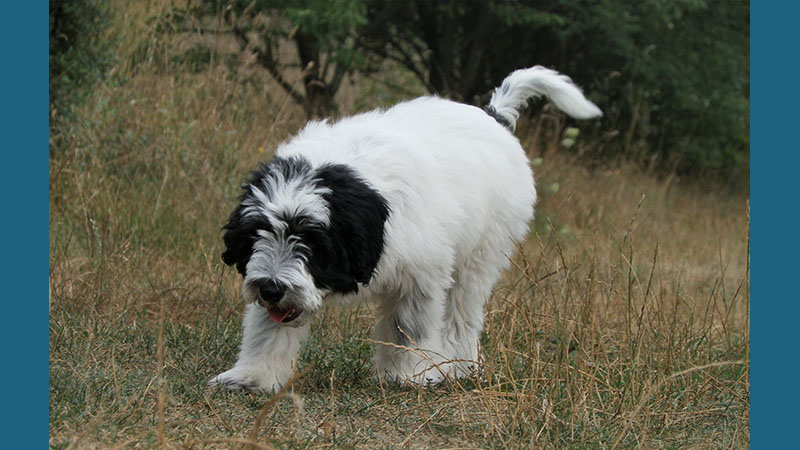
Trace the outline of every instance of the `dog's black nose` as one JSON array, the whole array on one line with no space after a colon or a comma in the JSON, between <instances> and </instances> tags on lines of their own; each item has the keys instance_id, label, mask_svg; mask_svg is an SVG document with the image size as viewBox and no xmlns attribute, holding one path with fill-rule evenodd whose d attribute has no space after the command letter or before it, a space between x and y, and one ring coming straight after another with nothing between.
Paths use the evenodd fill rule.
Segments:
<instances>
[{"instance_id":1,"label":"dog's black nose","mask_svg":"<svg viewBox=\"0 0 800 450\"><path fill-rule=\"evenodd\" d=\"M267 302L272 303L276 303L280 301L284 295L285 291L284 287L276 281L272 280L268 280L259 287L259 292L262 299Z\"/></svg>"}]
</instances>

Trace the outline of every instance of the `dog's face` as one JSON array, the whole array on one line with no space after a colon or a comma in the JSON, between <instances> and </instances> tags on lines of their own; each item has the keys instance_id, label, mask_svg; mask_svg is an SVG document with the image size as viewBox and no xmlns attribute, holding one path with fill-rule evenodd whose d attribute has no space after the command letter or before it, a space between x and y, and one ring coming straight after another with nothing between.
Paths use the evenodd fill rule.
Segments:
<instances>
[{"instance_id":1,"label":"dog's face","mask_svg":"<svg viewBox=\"0 0 800 450\"><path fill-rule=\"evenodd\" d=\"M361 180L346 166L332 164L314 169L306 159L296 158L277 158L253 172L242 188L243 192L239 204L230 216L223 238L226 248L221 257L226 264L235 266L243 277L242 294L245 302L255 302L266 308L273 321L290 326L300 326L310 320L311 315L321 308L325 296L330 293L352 293L358 291L358 283L368 284L383 251L383 228L388 215L388 208L383 197Z\"/></svg>"}]
</instances>

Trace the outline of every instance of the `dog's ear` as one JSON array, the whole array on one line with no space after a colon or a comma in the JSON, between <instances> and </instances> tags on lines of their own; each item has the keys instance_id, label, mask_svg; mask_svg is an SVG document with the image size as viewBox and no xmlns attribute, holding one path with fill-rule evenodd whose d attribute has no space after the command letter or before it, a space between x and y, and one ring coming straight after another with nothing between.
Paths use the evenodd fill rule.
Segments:
<instances>
[{"instance_id":1,"label":"dog's ear","mask_svg":"<svg viewBox=\"0 0 800 450\"><path fill-rule=\"evenodd\" d=\"M319 185L328 188L329 192L323 195L328 205L330 214L328 227L324 236L316 243L317 251L314 256L317 268L325 273L314 274L316 280L318 275L322 277L322 283L340 292L357 292L356 282L366 285L371 279L382 254L384 245L384 228L389 212L386 200L363 180L358 177L352 169L342 165L329 165L320 168L315 179Z\"/></svg>"},{"instance_id":2,"label":"dog's ear","mask_svg":"<svg viewBox=\"0 0 800 450\"><path fill-rule=\"evenodd\" d=\"M224 263L229 266L235 264L239 273L244 276L246 272L246 266L252 254L254 243L257 237L257 231L261 228L269 228L269 223L264 219L257 216L245 216L245 202L252 202L252 187L263 180L271 172L268 164L260 163L256 169L250 173L244 183L240 186L242 192L239 198L239 204L230 215L228 222L223 228L224 232L223 239L226 249L221 255Z\"/></svg>"},{"instance_id":3,"label":"dog's ear","mask_svg":"<svg viewBox=\"0 0 800 450\"><path fill-rule=\"evenodd\" d=\"M257 225L254 220L248 219L243 217L243 211L244 207L240 204L231 214L228 222L223 228L225 231L223 238L226 249L221 256L224 263L229 266L235 264L239 273L244 276L246 271L246 266L252 254L252 248L256 237Z\"/></svg>"}]
</instances>

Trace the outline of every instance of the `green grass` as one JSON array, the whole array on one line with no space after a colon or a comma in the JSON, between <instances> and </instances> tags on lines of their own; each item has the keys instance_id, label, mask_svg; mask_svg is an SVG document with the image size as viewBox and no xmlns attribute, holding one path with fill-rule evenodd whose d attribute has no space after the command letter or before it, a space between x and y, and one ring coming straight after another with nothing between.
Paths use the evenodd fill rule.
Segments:
<instances>
[{"instance_id":1,"label":"green grass","mask_svg":"<svg viewBox=\"0 0 800 450\"><path fill-rule=\"evenodd\" d=\"M242 332L238 274L221 263L221 228L235 203L238 185L250 169L304 123L303 113L264 74L245 66L231 70L231 57L212 57L201 67L184 67L179 56L192 46L192 36L165 36L148 33L143 4L121 5L118 81L96 86L89 100L75 108L75 120L56 129L51 136L50 185L50 439L52 448L220 448L243 447L424 448L603 448L607 447L690 448L749 447L749 204L743 195L642 172L625 163L590 168L580 155L594 144L580 138L570 153L558 148L563 126L541 116L522 122L517 133L531 157L544 157L535 170L540 193L536 220L487 306L481 376L432 389L415 389L381 385L373 374L371 336L375 313L370 306L327 311L312 324L312 336L296 364L301 376L281 398L221 391L207 387L207 380L233 364ZM371 108L399 94L373 78L346 85L340 99L344 113ZM139 43L145 40L158 59L141 55ZM389 70L391 85L403 84L404 74ZM137 50L138 66L126 64Z\"/></svg>"}]
</instances>

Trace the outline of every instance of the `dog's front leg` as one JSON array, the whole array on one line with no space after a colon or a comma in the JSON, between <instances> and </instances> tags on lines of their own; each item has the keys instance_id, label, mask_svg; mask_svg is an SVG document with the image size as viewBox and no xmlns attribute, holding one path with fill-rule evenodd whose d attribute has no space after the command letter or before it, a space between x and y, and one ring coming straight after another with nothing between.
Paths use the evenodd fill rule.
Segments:
<instances>
[{"instance_id":1,"label":"dog's front leg","mask_svg":"<svg viewBox=\"0 0 800 450\"><path fill-rule=\"evenodd\" d=\"M271 393L278 391L289 378L292 370L292 362L298 353L301 345L308 336L309 324L294 327L273 322L264 308L255 304L248 304L243 322L243 336L239 356L233 368L213 378L209 384L220 386L233 390L241 389Z\"/></svg>"},{"instance_id":2,"label":"dog's front leg","mask_svg":"<svg viewBox=\"0 0 800 450\"><path fill-rule=\"evenodd\" d=\"M446 374L442 369L443 353L441 334L443 323L444 290L434 285L425 290L417 287L415 282L415 288L400 294L395 298L390 298L381 304L378 311L379 320L374 330L376 342L374 359L379 377L389 382L406 383L417 385L434 385L444 381Z\"/></svg>"}]
</instances>

